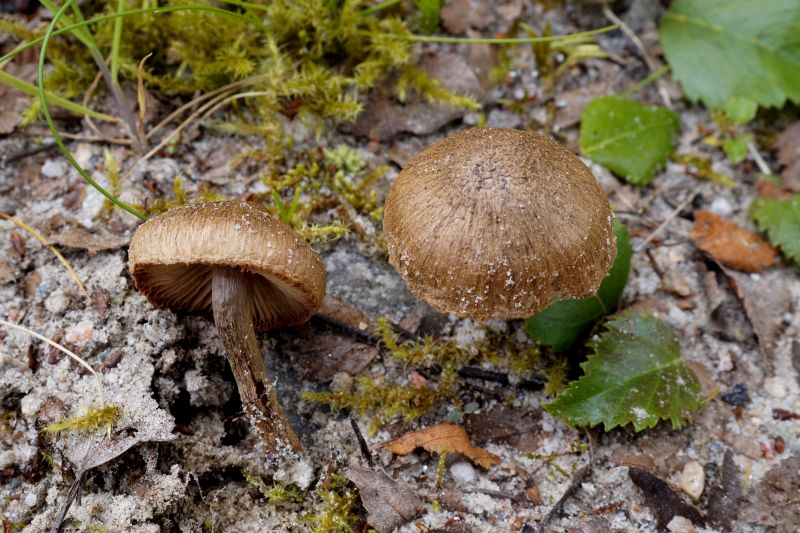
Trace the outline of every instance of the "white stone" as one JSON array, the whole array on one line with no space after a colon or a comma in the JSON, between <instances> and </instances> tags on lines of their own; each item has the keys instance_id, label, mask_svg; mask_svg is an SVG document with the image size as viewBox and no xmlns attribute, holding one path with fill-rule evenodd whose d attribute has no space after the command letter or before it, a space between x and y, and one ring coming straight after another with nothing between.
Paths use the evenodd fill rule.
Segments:
<instances>
[{"instance_id":1,"label":"white stone","mask_svg":"<svg viewBox=\"0 0 800 533\"><path fill-rule=\"evenodd\" d=\"M41 169L42 174L46 177L51 178L64 178L66 174L67 170L67 166L65 162L58 160L47 159Z\"/></svg>"},{"instance_id":2,"label":"white stone","mask_svg":"<svg viewBox=\"0 0 800 533\"><path fill-rule=\"evenodd\" d=\"M667 526L668 530L673 533L694 533L695 529L691 521L684 517L680 516L675 516L669 523Z\"/></svg>"},{"instance_id":3,"label":"white stone","mask_svg":"<svg viewBox=\"0 0 800 533\"><path fill-rule=\"evenodd\" d=\"M51 314L60 315L64 313L68 307L71 299L61 290L59 289L52 292L45 301L45 307Z\"/></svg>"},{"instance_id":4,"label":"white stone","mask_svg":"<svg viewBox=\"0 0 800 533\"><path fill-rule=\"evenodd\" d=\"M718 196L711 203L708 210L720 216L725 217L730 216L733 212L733 208L728 200L722 197Z\"/></svg>"},{"instance_id":5,"label":"white stone","mask_svg":"<svg viewBox=\"0 0 800 533\"><path fill-rule=\"evenodd\" d=\"M705 482L705 473L702 465L696 461L691 461L685 465L681 474L680 483L681 488L691 497L695 500L699 499L703 491Z\"/></svg>"},{"instance_id":6,"label":"white stone","mask_svg":"<svg viewBox=\"0 0 800 533\"><path fill-rule=\"evenodd\" d=\"M770 377L765 379L764 383L764 387L767 392L773 397L777 399L783 399L787 394L787 387L785 378L775 376L777 377Z\"/></svg>"},{"instance_id":7,"label":"white stone","mask_svg":"<svg viewBox=\"0 0 800 533\"><path fill-rule=\"evenodd\" d=\"M476 472L472 465L466 462L457 462L450 467L450 472L454 480L458 485L465 486L474 484L476 477Z\"/></svg>"},{"instance_id":8,"label":"white stone","mask_svg":"<svg viewBox=\"0 0 800 533\"><path fill-rule=\"evenodd\" d=\"M32 507L36 505L38 498L36 493L31 492L27 494L26 495L24 499L24 504L28 506L28 507Z\"/></svg>"}]
</instances>

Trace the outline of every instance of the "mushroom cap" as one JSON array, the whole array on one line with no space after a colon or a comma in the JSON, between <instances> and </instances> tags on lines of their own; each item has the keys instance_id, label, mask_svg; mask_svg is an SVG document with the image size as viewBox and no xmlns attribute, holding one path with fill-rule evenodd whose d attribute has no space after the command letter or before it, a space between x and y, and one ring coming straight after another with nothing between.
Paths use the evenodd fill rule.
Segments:
<instances>
[{"instance_id":1,"label":"mushroom cap","mask_svg":"<svg viewBox=\"0 0 800 533\"><path fill-rule=\"evenodd\" d=\"M139 226L134 234L129 249L129 267L137 288L155 307L191 311L212 309L212 269L221 266L238 268L253 274L254 310L254 326L260 330L304 323L318 310L325 293L326 273L320 258L302 237L263 208L255 204L242 201L220 201L187 205L171 209Z\"/></svg>"},{"instance_id":2,"label":"mushroom cap","mask_svg":"<svg viewBox=\"0 0 800 533\"><path fill-rule=\"evenodd\" d=\"M477 128L463 131L432 144L408 163L395 180L385 202L384 227L390 263L399 271L416 297L443 311L480 320L491 318L524 318L537 313L554 301L594 294L616 257L613 217L607 197L588 168L570 151L545 136L521 130L494 128Z\"/></svg>"}]
</instances>

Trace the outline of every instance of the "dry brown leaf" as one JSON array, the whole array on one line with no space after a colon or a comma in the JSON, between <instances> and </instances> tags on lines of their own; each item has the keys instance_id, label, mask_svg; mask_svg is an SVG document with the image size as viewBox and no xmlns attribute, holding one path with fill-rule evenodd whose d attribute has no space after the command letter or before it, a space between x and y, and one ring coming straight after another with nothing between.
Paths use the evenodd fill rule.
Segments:
<instances>
[{"instance_id":1,"label":"dry brown leaf","mask_svg":"<svg viewBox=\"0 0 800 533\"><path fill-rule=\"evenodd\" d=\"M425 135L435 132L443 126L463 116L466 110L453 107L441 102L430 102L417 92L411 90L405 103L398 102L395 93L396 80L389 80L384 84L373 90L365 105L364 109L353 126L353 134L381 141L392 140L402 133L408 132L417 135ZM485 90L471 67L461 55L445 52L422 56L419 67L431 78L439 81L443 87L457 94L470 95L480 102L485 96Z\"/></svg>"},{"instance_id":2,"label":"dry brown leaf","mask_svg":"<svg viewBox=\"0 0 800 533\"><path fill-rule=\"evenodd\" d=\"M443 423L406 434L384 445L383 449L399 455L407 455L411 453L417 448L422 448L431 453L441 453L445 450L449 453L459 453L485 469L500 462L500 458L484 449L474 446L470 441L465 429L457 424Z\"/></svg>"},{"instance_id":3,"label":"dry brown leaf","mask_svg":"<svg viewBox=\"0 0 800 533\"><path fill-rule=\"evenodd\" d=\"M404 484L390 479L386 474L361 467L352 467L344 471L344 475L358 487L362 502L368 514L367 519L370 526L380 533L389 533L418 516L424 509L423 502L413 490Z\"/></svg>"},{"instance_id":4,"label":"dry brown leaf","mask_svg":"<svg viewBox=\"0 0 800 533\"><path fill-rule=\"evenodd\" d=\"M85 249L91 254L106 250L116 249L126 246L130 240L129 236L114 235L104 230L94 232L86 228L73 218L60 215L53 216L46 221L46 229L51 243L73 248Z\"/></svg>"},{"instance_id":5,"label":"dry brown leaf","mask_svg":"<svg viewBox=\"0 0 800 533\"><path fill-rule=\"evenodd\" d=\"M773 265L777 256L777 251L762 239L732 222L708 211L697 211L695 215L695 221L691 236L695 241L698 248L708 253L715 259L724 265L739 271L750 272L761 272L766 268Z\"/></svg>"}]
</instances>

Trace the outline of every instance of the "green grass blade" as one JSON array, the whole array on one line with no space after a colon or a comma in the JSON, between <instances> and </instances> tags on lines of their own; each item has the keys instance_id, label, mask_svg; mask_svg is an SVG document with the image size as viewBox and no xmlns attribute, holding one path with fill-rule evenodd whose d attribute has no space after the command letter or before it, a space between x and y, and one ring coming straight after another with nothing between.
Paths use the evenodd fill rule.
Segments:
<instances>
[{"instance_id":1,"label":"green grass blade","mask_svg":"<svg viewBox=\"0 0 800 533\"><path fill-rule=\"evenodd\" d=\"M44 84L44 69L47 47L59 20L74 1L67 0L63 6L56 12L43 38L41 51L39 59L37 72L38 78L38 93L44 115L49 128L57 145L70 163L88 183L115 205L141 219L146 220L146 216L130 206L122 202L97 183L77 162L66 147L57 130L49 110L48 97Z\"/></svg>"},{"instance_id":2,"label":"green grass blade","mask_svg":"<svg viewBox=\"0 0 800 533\"><path fill-rule=\"evenodd\" d=\"M73 112L77 114L108 122L119 122L118 118L87 108L55 94L48 92L47 97L52 104ZM0 70L0 83L11 87L21 91L33 97L39 97L39 92L37 87L31 84Z\"/></svg>"}]
</instances>

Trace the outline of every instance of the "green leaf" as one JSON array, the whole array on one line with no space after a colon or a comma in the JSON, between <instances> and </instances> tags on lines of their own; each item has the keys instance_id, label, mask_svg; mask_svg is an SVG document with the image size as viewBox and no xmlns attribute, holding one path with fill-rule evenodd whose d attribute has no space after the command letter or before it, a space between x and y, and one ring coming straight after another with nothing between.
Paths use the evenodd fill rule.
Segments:
<instances>
[{"instance_id":1,"label":"green leaf","mask_svg":"<svg viewBox=\"0 0 800 533\"><path fill-rule=\"evenodd\" d=\"M770 242L780 248L785 255L800 265L800 194L794 194L791 198L784 200L778 199L758 198L753 201L750 208L750 215L757 222L760 229L768 234Z\"/></svg>"},{"instance_id":2,"label":"green leaf","mask_svg":"<svg viewBox=\"0 0 800 533\"><path fill-rule=\"evenodd\" d=\"M636 431L655 426L661 420L670 420L674 429L683 426L689 413L698 409L701 404L701 390L697 378L681 357L680 348L670 328L654 317L637 315L627 312L605 324L608 330L589 344L596 351L581 366L585 374L559 394L555 401L544 407L552 414L578 426L595 426L602 422L606 431L632 422Z\"/></svg>"},{"instance_id":3,"label":"green leaf","mask_svg":"<svg viewBox=\"0 0 800 533\"><path fill-rule=\"evenodd\" d=\"M746 97L765 107L782 107L787 99L800 103L800 48L797 38L800 33L800 2L793 0L677 0L662 19L660 33L666 58L672 69L674 77L682 83L684 91L691 100L699 100L712 109L722 107L731 97Z\"/></svg>"},{"instance_id":4,"label":"green leaf","mask_svg":"<svg viewBox=\"0 0 800 533\"><path fill-rule=\"evenodd\" d=\"M734 96L724 103L722 108L729 121L734 125L743 125L749 122L755 118L757 112L758 104L748 98L738 96Z\"/></svg>"},{"instance_id":5,"label":"green leaf","mask_svg":"<svg viewBox=\"0 0 800 533\"><path fill-rule=\"evenodd\" d=\"M679 117L670 110L656 107L649 107L637 102L618 96L606 96L593 99L585 108L581 119L580 136L580 147L583 154L634 184L646 184L652 181L655 171L664 164L674 149L673 138L679 128Z\"/></svg>"},{"instance_id":6,"label":"green leaf","mask_svg":"<svg viewBox=\"0 0 800 533\"><path fill-rule=\"evenodd\" d=\"M617 247L617 254L614 264L602 282L596 294L583 298L556 302L538 314L529 318L526 323L526 332L541 343L551 347L556 351L564 351L570 349L585 338L602 318L615 310L628 278L632 249L627 228L616 220L614 224Z\"/></svg>"},{"instance_id":7,"label":"green leaf","mask_svg":"<svg viewBox=\"0 0 800 533\"><path fill-rule=\"evenodd\" d=\"M750 135L744 134L732 139L725 139L722 143L723 150L728 158L732 163L737 164L743 161L747 155L748 151L748 143L750 140Z\"/></svg>"}]
</instances>

